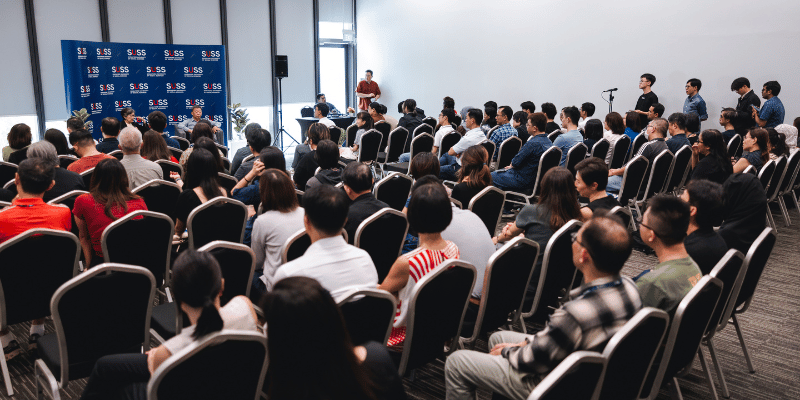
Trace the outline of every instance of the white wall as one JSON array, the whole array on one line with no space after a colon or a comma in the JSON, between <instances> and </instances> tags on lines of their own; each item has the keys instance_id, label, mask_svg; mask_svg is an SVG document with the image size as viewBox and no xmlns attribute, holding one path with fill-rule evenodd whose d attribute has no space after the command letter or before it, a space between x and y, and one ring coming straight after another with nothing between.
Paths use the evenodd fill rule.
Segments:
<instances>
[{"instance_id":1,"label":"white wall","mask_svg":"<svg viewBox=\"0 0 800 400\"><path fill-rule=\"evenodd\" d=\"M395 114L398 101L411 97L430 115L436 115L442 106L442 98L447 95L455 98L457 110L466 105L482 106L485 101L494 100L517 111L521 102L531 100L539 107L544 102L553 102L558 108L590 101L598 107L595 117L603 117L609 108L600 96L602 90L617 87L613 111L623 112L633 108L640 93L637 86L641 73L650 72L658 78L653 88L668 113L681 111L685 97L684 86L689 78L699 78L704 83L700 93L707 102L710 118L702 127L714 129L721 107L736 105L737 95L730 91L730 83L738 76L748 77L758 93L765 81L776 80L783 86L780 96L785 106L787 124L800 114L800 83L797 78L800 50L797 40L800 35L800 3L795 0L774 0L757 3L741 0L702 2L686 0L618 0L613 2L540 0L532 1L499 0L490 3L480 0L403 1L374 0L357 2L358 70L373 69L383 94L380 100Z\"/></svg>"}]
</instances>

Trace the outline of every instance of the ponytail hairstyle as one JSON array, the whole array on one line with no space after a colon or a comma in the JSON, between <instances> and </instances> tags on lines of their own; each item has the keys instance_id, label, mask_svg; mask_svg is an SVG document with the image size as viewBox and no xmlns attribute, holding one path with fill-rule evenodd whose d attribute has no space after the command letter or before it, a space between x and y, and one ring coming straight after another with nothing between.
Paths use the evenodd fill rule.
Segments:
<instances>
[{"instance_id":1,"label":"ponytail hairstyle","mask_svg":"<svg viewBox=\"0 0 800 400\"><path fill-rule=\"evenodd\" d=\"M363 120L364 124L361 128L358 129L363 129L366 131L373 129L374 123L373 119L368 112L364 111L362 111L357 114L357 119Z\"/></svg>"},{"instance_id":2,"label":"ponytail hairstyle","mask_svg":"<svg viewBox=\"0 0 800 400\"><path fill-rule=\"evenodd\" d=\"M491 185L491 174L488 165L488 152L482 145L476 145L468 148L462 155L461 159L462 167L457 171L458 183L466 181L467 185L474 187L478 186L483 187Z\"/></svg>"},{"instance_id":3,"label":"ponytail hairstyle","mask_svg":"<svg viewBox=\"0 0 800 400\"><path fill-rule=\"evenodd\" d=\"M172 270L172 288L175 295L176 304L182 303L194 308L201 308L202 310L195 327L192 338L196 340L208 334L219 331L223 328L223 321L215 304L216 299L220 296L223 289L221 272L218 262L209 252L200 252L190 249L183 252L175 261Z\"/></svg>"}]
</instances>

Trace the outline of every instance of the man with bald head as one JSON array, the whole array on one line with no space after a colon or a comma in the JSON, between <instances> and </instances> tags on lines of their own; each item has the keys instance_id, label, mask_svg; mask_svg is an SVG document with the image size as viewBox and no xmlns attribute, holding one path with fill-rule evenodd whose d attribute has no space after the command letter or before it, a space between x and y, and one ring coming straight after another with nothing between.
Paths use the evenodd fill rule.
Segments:
<instances>
[{"instance_id":1,"label":"man with bald head","mask_svg":"<svg viewBox=\"0 0 800 400\"><path fill-rule=\"evenodd\" d=\"M156 163L143 158L140 154L140 150L142 145L142 134L138 129L131 127L127 127L118 135L119 147L124 155L121 162L125 168L129 179L129 187L133 189L153 179L163 179L163 172L160 166Z\"/></svg>"}]
</instances>

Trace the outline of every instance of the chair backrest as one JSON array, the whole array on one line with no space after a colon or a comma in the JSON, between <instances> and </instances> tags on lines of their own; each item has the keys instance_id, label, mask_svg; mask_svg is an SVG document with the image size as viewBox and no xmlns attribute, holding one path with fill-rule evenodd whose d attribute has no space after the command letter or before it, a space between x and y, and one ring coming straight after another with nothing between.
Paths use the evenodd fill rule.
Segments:
<instances>
[{"instance_id":1,"label":"chair backrest","mask_svg":"<svg viewBox=\"0 0 800 400\"><path fill-rule=\"evenodd\" d=\"M741 135L735 134L729 141L727 145L727 149L728 153L731 157L738 157L740 153L740 148L741 150L743 140Z\"/></svg>"},{"instance_id":2,"label":"chair backrest","mask_svg":"<svg viewBox=\"0 0 800 400\"><path fill-rule=\"evenodd\" d=\"M72 210L74 206L75 201L78 196L89 193L89 192L82 190L73 190L53 199L47 203L53 205L61 204L65 205Z\"/></svg>"},{"instance_id":3,"label":"chair backrest","mask_svg":"<svg viewBox=\"0 0 800 400\"><path fill-rule=\"evenodd\" d=\"M243 239L245 226L248 214L247 207L239 201L224 197L216 197L197 207L188 215L187 222L189 248L196 249L216 240L223 240L237 243L241 243Z\"/></svg>"},{"instance_id":4,"label":"chair backrest","mask_svg":"<svg viewBox=\"0 0 800 400\"><path fill-rule=\"evenodd\" d=\"M364 250L370 255L378 275L378 281L382 282L386 277L393 264L400 255L408 230L409 225L405 215L400 211L390 208L383 208L366 219L359 225L355 233L354 242L355 246Z\"/></svg>"},{"instance_id":5,"label":"chair backrest","mask_svg":"<svg viewBox=\"0 0 800 400\"><path fill-rule=\"evenodd\" d=\"M228 197L230 196L234 187L236 186L237 182L236 178L228 174L221 172L218 173L219 179L218 179L220 186L226 189Z\"/></svg>"},{"instance_id":6,"label":"chair backrest","mask_svg":"<svg viewBox=\"0 0 800 400\"><path fill-rule=\"evenodd\" d=\"M485 134L487 138L489 137L497 130L502 126L498 124L488 130Z\"/></svg>"},{"instance_id":7,"label":"chair backrest","mask_svg":"<svg viewBox=\"0 0 800 400\"><path fill-rule=\"evenodd\" d=\"M641 147L642 146L648 141L646 135L642 134L638 134L634 139L632 143L630 152L629 153L630 156L636 155Z\"/></svg>"},{"instance_id":8,"label":"chair backrest","mask_svg":"<svg viewBox=\"0 0 800 400\"><path fill-rule=\"evenodd\" d=\"M470 295L476 279L476 270L474 266L462 260L451 259L442 263L419 280L411 292L408 308L406 335L398 371L401 376L414 369L444 355L443 344L451 339L451 351L455 348Z\"/></svg>"},{"instance_id":9,"label":"chair backrest","mask_svg":"<svg viewBox=\"0 0 800 400\"><path fill-rule=\"evenodd\" d=\"M169 179L170 175L170 172L176 172L183 178L184 174L183 169L181 165L168 160L157 160L156 163L161 167L163 174L163 179Z\"/></svg>"},{"instance_id":10,"label":"chair backrest","mask_svg":"<svg viewBox=\"0 0 800 400\"><path fill-rule=\"evenodd\" d=\"M108 355L124 353L136 353L150 348L150 322L155 293L155 278L147 269L137 266L114 263L106 263L90 269L64 283L52 296L51 309L57 337L60 363L60 370L53 373L59 376L62 387L70 380L88 377L98 358Z\"/></svg>"},{"instance_id":11,"label":"chair backrest","mask_svg":"<svg viewBox=\"0 0 800 400\"><path fill-rule=\"evenodd\" d=\"M588 150L587 146L583 143L577 143L569 149L565 163L566 168L575 175L575 166L581 161L585 159L587 154Z\"/></svg>"},{"instance_id":12,"label":"chair backrest","mask_svg":"<svg viewBox=\"0 0 800 400\"><path fill-rule=\"evenodd\" d=\"M606 373L601 384L600 395L600 400L627 399L637 399L669 325L669 315L664 311L650 307L645 307L639 311L618 331L613 335L603 351L603 355L607 360Z\"/></svg>"},{"instance_id":13,"label":"chair backrest","mask_svg":"<svg viewBox=\"0 0 800 400\"><path fill-rule=\"evenodd\" d=\"M333 127L329 129L330 139L332 141L335 143L339 144L340 139L343 133L342 129L336 126Z\"/></svg>"},{"instance_id":14,"label":"chair backrest","mask_svg":"<svg viewBox=\"0 0 800 400\"><path fill-rule=\"evenodd\" d=\"M12 190L12 187L15 194L16 192L16 188L15 179L12 179L2 185L3 189Z\"/></svg>"},{"instance_id":15,"label":"chair backrest","mask_svg":"<svg viewBox=\"0 0 800 400\"><path fill-rule=\"evenodd\" d=\"M434 139L432 135L427 133L420 133L419 135L415 136L411 142L410 153L411 159L418 154L425 152L431 152L434 143ZM409 171L410 169L410 162L409 164ZM426 126L428 124L422 124Z\"/></svg>"},{"instance_id":16,"label":"chair backrest","mask_svg":"<svg viewBox=\"0 0 800 400\"><path fill-rule=\"evenodd\" d=\"M412 178L408 175L396 172L392 172L386 177L377 182L373 190L375 197L379 200L384 202L395 210L402 211L409 196L413 183Z\"/></svg>"},{"instance_id":17,"label":"chair backrest","mask_svg":"<svg viewBox=\"0 0 800 400\"><path fill-rule=\"evenodd\" d=\"M787 163L786 172L784 177L778 190L778 195L782 195L788 193L789 188L793 187L796 181L798 173L800 169L800 151L795 151L790 155Z\"/></svg>"},{"instance_id":18,"label":"chair backrest","mask_svg":"<svg viewBox=\"0 0 800 400\"><path fill-rule=\"evenodd\" d=\"M618 201L623 205L627 205L630 199L635 199L637 196L640 188L644 181L646 172L648 168L649 162L644 156L639 155L630 160L626 165L618 197Z\"/></svg>"},{"instance_id":19,"label":"chair backrest","mask_svg":"<svg viewBox=\"0 0 800 400\"><path fill-rule=\"evenodd\" d=\"M754 166L750 165L749 165L741 172L747 174L749 173L755 176L758 176L758 173Z\"/></svg>"},{"instance_id":20,"label":"chair backrest","mask_svg":"<svg viewBox=\"0 0 800 400\"><path fill-rule=\"evenodd\" d=\"M554 142L561 133L560 129L558 130L554 130L554 131L547 134L548 139L552 142Z\"/></svg>"},{"instance_id":21,"label":"chair backrest","mask_svg":"<svg viewBox=\"0 0 800 400\"><path fill-rule=\"evenodd\" d=\"M537 282L537 289L530 310L523 315L527 318L534 315L544 316L549 314L548 308L557 308L560 298L564 297L571 288L577 270L572 262L572 245L571 234L579 230L584 223L576 220L569 221L551 236L544 251L541 269L538 273L534 272L531 284Z\"/></svg>"},{"instance_id":22,"label":"chair backrest","mask_svg":"<svg viewBox=\"0 0 800 400\"><path fill-rule=\"evenodd\" d=\"M516 136L511 136L502 142L498 151L497 164L496 170L502 169L511 164L511 162L520 150L523 144L522 140Z\"/></svg>"},{"instance_id":23,"label":"chair backrest","mask_svg":"<svg viewBox=\"0 0 800 400\"><path fill-rule=\"evenodd\" d=\"M627 135L623 135L615 142L612 151L611 163L609 166L610 169L614 169L619 168L624 164L626 159L627 153L631 143L631 139Z\"/></svg>"},{"instance_id":24,"label":"chair backrest","mask_svg":"<svg viewBox=\"0 0 800 400\"><path fill-rule=\"evenodd\" d=\"M381 152L385 151L389 138L389 134L391 130L391 126L388 122L384 121L379 121L374 124L374 129L378 131L382 134L382 139L379 151Z\"/></svg>"},{"instance_id":25,"label":"chair backrest","mask_svg":"<svg viewBox=\"0 0 800 400\"><path fill-rule=\"evenodd\" d=\"M735 249L730 249L716 265L709 275L718 279L722 282L723 286L721 295L706 331L705 336L707 339L713 337L714 333L721 330L726 325L736 305L736 300L746 273L744 261L744 257L741 252Z\"/></svg>"},{"instance_id":26,"label":"chair backrest","mask_svg":"<svg viewBox=\"0 0 800 400\"><path fill-rule=\"evenodd\" d=\"M440 157L448 152L455 144L459 142L462 137L457 131L451 131L444 135L441 142L441 145L438 150L438 156Z\"/></svg>"},{"instance_id":27,"label":"chair backrest","mask_svg":"<svg viewBox=\"0 0 800 400\"><path fill-rule=\"evenodd\" d=\"M78 160L78 158L72 155L59 155L58 158L60 167L64 169L67 169L70 164Z\"/></svg>"},{"instance_id":28,"label":"chair backrest","mask_svg":"<svg viewBox=\"0 0 800 400\"><path fill-rule=\"evenodd\" d=\"M675 153L669 175L669 179L666 183L664 189L666 193L677 191L683 187L690 172L692 151L690 146L685 145Z\"/></svg>"},{"instance_id":29,"label":"chair backrest","mask_svg":"<svg viewBox=\"0 0 800 400\"><path fill-rule=\"evenodd\" d=\"M538 384L527 400L551 400L574 399L594 399L600 384L606 369L606 359L596 352L584 351L578 351L570 354Z\"/></svg>"},{"instance_id":30,"label":"chair backrest","mask_svg":"<svg viewBox=\"0 0 800 400\"><path fill-rule=\"evenodd\" d=\"M383 138L381 133L375 129L371 129L363 134L361 138L361 143L359 147L359 152L358 161L364 163L373 162L377 160Z\"/></svg>"},{"instance_id":31,"label":"chair backrest","mask_svg":"<svg viewBox=\"0 0 800 400\"><path fill-rule=\"evenodd\" d=\"M254 272L256 259L255 254L250 247L242 244L224 241L212 241L197 250L211 253L217 261L220 267L225 282L224 291L221 297L221 304L224 305L233 298L240 295L249 297L250 290Z\"/></svg>"},{"instance_id":32,"label":"chair backrest","mask_svg":"<svg viewBox=\"0 0 800 400\"><path fill-rule=\"evenodd\" d=\"M610 143L607 139L603 138L596 142L593 146L591 150L590 156L599 158L604 161L607 154L610 148Z\"/></svg>"},{"instance_id":33,"label":"chair backrest","mask_svg":"<svg viewBox=\"0 0 800 400\"><path fill-rule=\"evenodd\" d=\"M256 157L254 154L251 154L247 156L242 160L243 163L252 160Z\"/></svg>"},{"instance_id":34,"label":"chair backrest","mask_svg":"<svg viewBox=\"0 0 800 400\"><path fill-rule=\"evenodd\" d=\"M481 147L482 145L486 150L488 155L488 159L490 163L493 158L496 147L495 143L489 140L485 140L480 143Z\"/></svg>"},{"instance_id":35,"label":"chair backrest","mask_svg":"<svg viewBox=\"0 0 800 400\"><path fill-rule=\"evenodd\" d=\"M224 158L227 158L229 153L229 148L219 143L215 143Z\"/></svg>"},{"instance_id":36,"label":"chair backrest","mask_svg":"<svg viewBox=\"0 0 800 400\"><path fill-rule=\"evenodd\" d=\"M78 238L73 233L49 229L38 228L26 231L0 244L0 258L3 266L0 271L0 329L21 322L50 315L50 299L58 288L78 273L78 264L81 248Z\"/></svg>"},{"instance_id":37,"label":"chair backrest","mask_svg":"<svg viewBox=\"0 0 800 400\"><path fill-rule=\"evenodd\" d=\"M221 157L221 160L223 165L223 169L225 173L230 173L231 167L231 162L228 158L224 157Z\"/></svg>"},{"instance_id":38,"label":"chair backrest","mask_svg":"<svg viewBox=\"0 0 800 400\"><path fill-rule=\"evenodd\" d=\"M471 335L470 342L474 342L481 334L493 331L507 323L509 314L514 313L513 321L517 321L521 313L525 294L539 256L539 244L524 237L516 237L507 243L490 257L487 264L484 278L480 304L474 330Z\"/></svg>"},{"instance_id":39,"label":"chair backrest","mask_svg":"<svg viewBox=\"0 0 800 400\"><path fill-rule=\"evenodd\" d=\"M501 217L504 203L505 203L505 192L491 185L483 189L469 201L468 209L477 215L483 222L489 232L490 236L494 236L496 229Z\"/></svg>"},{"instance_id":40,"label":"chair backrest","mask_svg":"<svg viewBox=\"0 0 800 400\"><path fill-rule=\"evenodd\" d=\"M630 230L632 227L632 219L633 219L631 211L627 207L619 206L614 206L608 213L618 216L623 222L624 226Z\"/></svg>"},{"instance_id":41,"label":"chair backrest","mask_svg":"<svg viewBox=\"0 0 800 400\"><path fill-rule=\"evenodd\" d=\"M88 189L91 188L91 183L92 175L95 169L94 167L92 168L87 170L80 173L80 175L82 178L84 183L84 187Z\"/></svg>"},{"instance_id":42,"label":"chair backrest","mask_svg":"<svg viewBox=\"0 0 800 400\"><path fill-rule=\"evenodd\" d=\"M425 124L427 124L432 127L434 127L438 125L438 123L436 119L432 117L429 116L429 117L424 118L422 122Z\"/></svg>"},{"instance_id":43,"label":"chair backrest","mask_svg":"<svg viewBox=\"0 0 800 400\"><path fill-rule=\"evenodd\" d=\"M147 385L147 400L159 400L245 399L250 400L259 398L263 387L268 365L267 337L260 333L248 331L222 330L194 343L173 355L156 369Z\"/></svg>"},{"instance_id":44,"label":"chair backrest","mask_svg":"<svg viewBox=\"0 0 800 400\"><path fill-rule=\"evenodd\" d=\"M190 143L188 139L178 136L171 136L171 138L177 141L179 145L180 149L180 150L185 151L190 147Z\"/></svg>"},{"instance_id":45,"label":"chair backrest","mask_svg":"<svg viewBox=\"0 0 800 400\"><path fill-rule=\"evenodd\" d=\"M122 160L122 159L124 155L122 151L120 150L115 150L107 154L114 157L118 160Z\"/></svg>"},{"instance_id":46,"label":"chair backrest","mask_svg":"<svg viewBox=\"0 0 800 400\"><path fill-rule=\"evenodd\" d=\"M647 184L644 190L637 196L638 200L643 201L663 192L664 187L669 180L669 175L674 159L672 152L666 149L656 156L650 169L650 174L647 178Z\"/></svg>"},{"instance_id":47,"label":"chair backrest","mask_svg":"<svg viewBox=\"0 0 800 400\"><path fill-rule=\"evenodd\" d=\"M302 229L290 236L282 247L281 254L282 264L292 261L302 256L311 245L311 241L310 237L306 231Z\"/></svg>"},{"instance_id":48,"label":"chair backrest","mask_svg":"<svg viewBox=\"0 0 800 400\"><path fill-rule=\"evenodd\" d=\"M351 146L354 144L355 140L356 134L359 128L356 124L352 124L346 128L347 138L346 146Z\"/></svg>"},{"instance_id":49,"label":"chair backrest","mask_svg":"<svg viewBox=\"0 0 800 400\"><path fill-rule=\"evenodd\" d=\"M183 155L183 151L179 149L173 148L175 147L169 147L168 145L168 149L173 157L178 160L180 160L181 156Z\"/></svg>"},{"instance_id":50,"label":"chair backrest","mask_svg":"<svg viewBox=\"0 0 800 400\"><path fill-rule=\"evenodd\" d=\"M175 218L175 208L177 200L181 193L181 189L176 183L164 180L154 179L143 184L133 190L133 193L142 197L146 204L148 210L167 215L174 220Z\"/></svg>"},{"instance_id":51,"label":"chair backrest","mask_svg":"<svg viewBox=\"0 0 800 400\"><path fill-rule=\"evenodd\" d=\"M746 311L753 296L763 271L775 245L777 237L773 229L766 227L756 239L750 247L745 257L746 273L739 293L736 302L737 313Z\"/></svg>"},{"instance_id":52,"label":"chair backrest","mask_svg":"<svg viewBox=\"0 0 800 400\"><path fill-rule=\"evenodd\" d=\"M551 169L559 166L562 154L562 150L556 146L552 146L540 156L540 161L538 166L537 175L532 194L537 197L541 189L541 182L545 174Z\"/></svg>"},{"instance_id":53,"label":"chair backrest","mask_svg":"<svg viewBox=\"0 0 800 400\"><path fill-rule=\"evenodd\" d=\"M386 155L385 162L394 162L398 161L400 155L403 153L405 144L409 134L407 130L403 127L398 127L390 132L386 150Z\"/></svg>"},{"instance_id":54,"label":"chair backrest","mask_svg":"<svg viewBox=\"0 0 800 400\"><path fill-rule=\"evenodd\" d=\"M173 220L167 215L151 211L140 210L128 214L108 225L102 233L101 241L104 263L112 263L134 265L144 267L154 276L156 284L160 286L167 275L170 265L170 258L172 251L172 240L175 230Z\"/></svg>"},{"instance_id":55,"label":"chair backrest","mask_svg":"<svg viewBox=\"0 0 800 400\"><path fill-rule=\"evenodd\" d=\"M390 293L379 289L369 288L367 289L355 289L345 294L343 298L338 303L353 345L357 346L369 341L374 341L380 343L388 343L397 307L396 298Z\"/></svg>"},{"instance_id":56,"label":"chair backrest","mask_svg":"<svg viewBox=\"0 0 800 400\"><path fill-rule=\"evenodd\" d=\"M3 161L0 161L0 182L6 182L15 178L16 173L19 167L15 164Z\"/></svg>"},{"instance_id":57,"label":"chair backrest","mask_svg":"<svg viewBox=\"0 0 800 400\"><path fill-rule=\"evenodd\" d=\"M776 163L774 160L770 160L764 164L758 172L758 178L766 192L770 191L769 190L770 183L774 174L776 170Z\"/></svg>"},{"instance_id":58,"label":"chair backrest","mask_svg":"<svg viewBox=\"0 0 800 400\"><path fill-rule=\"evenodd\" d=\"M775 165L775 169L770 180L769 186L766 191L767 202L770 202L776 199L783 179L787 172L787 165L788 165L786 157L781 156L776 160Z\"/></svg>"}]
</instances>

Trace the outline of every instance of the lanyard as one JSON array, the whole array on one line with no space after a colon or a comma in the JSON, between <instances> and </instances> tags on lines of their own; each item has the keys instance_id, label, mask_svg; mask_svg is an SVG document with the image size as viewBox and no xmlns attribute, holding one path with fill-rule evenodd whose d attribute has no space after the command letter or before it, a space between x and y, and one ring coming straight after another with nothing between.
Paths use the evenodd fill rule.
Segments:
<instances>
[{"instance_id":1,"label":"lanyard","mask_svg":"<svg viewBox=\"0 0 800 400\"><path fill-rule=\"evenodd\" d=\"M581 298L588 294L604 288L614 287L618 286L622 284L622 280L621 279L617 279L617 280L601 285L590 287L583 291L579 297L577 298Z\"/></svg>"}]
</instances>

